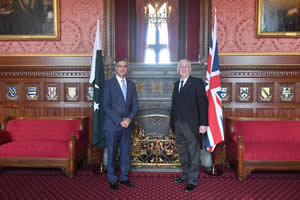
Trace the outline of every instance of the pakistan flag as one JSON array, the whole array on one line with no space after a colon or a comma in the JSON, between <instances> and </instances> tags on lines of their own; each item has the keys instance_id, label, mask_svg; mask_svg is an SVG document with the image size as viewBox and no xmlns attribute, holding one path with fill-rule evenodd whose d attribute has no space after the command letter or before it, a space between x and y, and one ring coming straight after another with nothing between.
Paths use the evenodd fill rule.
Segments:
<instances>
[{"instance_id":1,"label":"pakistan flag","mask_svg":"<svg viewBox=\"0 0 300 200\"><path fill-rule=\"evenodd\" d=\"M104 148L105 146L105 137L103 129L104 123L103 97L104 81L104 68L102 56L102 52L100 35L100 31L99 18L97 20L97 25L96 38L95 40L93 52L91 69L90 78L89 82L94 86L93 107L93 144L100 148Z\"/></svg>"}]
</instances>

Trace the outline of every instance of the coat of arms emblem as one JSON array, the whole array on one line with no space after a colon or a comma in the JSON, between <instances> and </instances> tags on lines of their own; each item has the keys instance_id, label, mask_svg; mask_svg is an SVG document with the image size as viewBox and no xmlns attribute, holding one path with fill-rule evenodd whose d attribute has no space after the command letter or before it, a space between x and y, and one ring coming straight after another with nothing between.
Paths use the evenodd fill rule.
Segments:
<instances>
[{"instance_id":1,"label":"coat of arms emblem","mask_svg":"<svg viewBox=\"0 0 300 200\"><path fill-rule=\"evenodd\" d=\"M67 100L72 101L74 101L78 99L77 88L78 87L67 87L67 95L66 93L67 97L66 95Z\"/></svg>"},{"instance_id":2,"label":"coat of arms emblem","mask_svg":"<svg viewBox=\"0 0 300 200\"><path fill-rule=\"evenodd\" d=\"M260 97L259 97L261 101L271 101L272 97L272 88L270 87L261 87L260 90Z\"/></svg>"},{"instance_id":3,"label":"coat of arms emblem","mask_svg":"<svg viewBox=\"0 0 300 200\"><path fill-rule=\"evenodd\" d=\"M94 88L92 86L88 86L87 88L87 92L86 96L88 101L92 101L94 96Z\"/></svg>"},{"instance_id":4,"label":"coat of arms emblem","mask_svg":"<svg viewBox=\"0 0 300 200\"><path fill-rule=\"evenodd\" d=\"M26 95L28 100L37 100L38 98L38 88L35 86L29 86L31 87L27 87L27 95Z\"/></svg>"},{"instance_id":5,"label":"coat of arms emblem","mask_svg":"<svg viewBox=\"0 0 300 200\"><path fill-rule=\"evenodd\" d=\"M58 98L57 87L55 86L48 86L47 89L47 99L50 100L57 100Z\"/></svg>"},{"instance_id":6,"label":"coat of arms emblem","mask_svg":"<svg viewBox=\"0 0 300 200\"><path fill-rule=\"evenodd\" d=\"M280 94L281 101L292 101L293 99L293 91L291 87L282 87L281 90L281 96Z\"/></svg>"},{"instance_id":7,"label":"coat of arms emblem","mask_svg":"<svg viewBox=\"0 0 300 200\"><path fill-rule=\"evenodd\" d=\"M239 93L239 97L241 101L248 101L250 99L249 88L250 87L241 87L238 89L240 89Z\"/></svg>"},{"instance_id":8,"label":"coat of arms emblem","mask_svg":"<svg viewBox=\"0 0 300 200\"><path fill-rule=\"evenodd\" d=\"M228 91L230 90L226 87L221 87L221 97L222 101L228 101L229 97Z\"/></svg>"},{"instance_id":9,"label":"coat of arms emblem","mask_svg":"<svg viewBox=\"0 0 300 200\"><path fill-rule=\"evenodd\" d=\"M16 86L8 86L7 89L7 99L12 100L17 100L18 98L18 90Z\"/></svg>"}]
</instances>

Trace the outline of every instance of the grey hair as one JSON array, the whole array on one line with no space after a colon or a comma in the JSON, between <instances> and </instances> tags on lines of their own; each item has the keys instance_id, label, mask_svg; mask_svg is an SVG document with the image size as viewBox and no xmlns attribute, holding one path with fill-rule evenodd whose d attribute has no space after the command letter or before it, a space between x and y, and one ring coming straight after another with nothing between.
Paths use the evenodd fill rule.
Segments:
<instances>
[{"instance_id":1,"label":"grey hair","mask_svg":"<svg viewBox=\"0 0 300 200\"><path fill-rule=\"evenodd\" d=\"M182 66L183 63L187 63L189 66L190 68L191 66L191 62L187 59L181 59L178 63L177 69Z\"/></svg>"}]
</instances>

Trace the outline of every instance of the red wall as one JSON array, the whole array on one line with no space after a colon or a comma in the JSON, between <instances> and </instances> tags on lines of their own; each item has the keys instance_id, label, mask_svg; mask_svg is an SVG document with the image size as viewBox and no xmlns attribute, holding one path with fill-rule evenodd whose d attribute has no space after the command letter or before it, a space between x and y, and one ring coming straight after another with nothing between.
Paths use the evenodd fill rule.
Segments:
<instances>
[{"instance_id":1,"label":"red wall","mask_svg":"<svg viewBox=\"0 0 300 200\"><path fill-rule=\"evenodd\" d=\"M218 42L219 52L223 53L234 52L300 52L300 38L260 38L256 37L256 0L212 0L212 6L214 11L215 6L217 8L218 26Z\"/></svg>"},{"instance_id":2,"label":"red wall","mask_svg":"<svg viewBox=\"0 0 300 200\"><path fill-rule=\"evenodd\" d=\"M0 41L0 53L23 53L27 54L38 53L91 53L95 36L97 12L99 9L101 24L101 31L103 39L103 0L60 0L60 11L61 39L57 41ZM212 6L217 8L218 24L218 38L219 52L223 53L236 52L300 52L300 38L256 38L256 0L212 0Z\"/></svg>"},{"instance_id":3,"label":"red wall","mask_svg":"<svg viewBox=\"0 0 300 200\"><path fill-rule=\"evenodd\" d=\"M60 17L61 39L58 41L51 41L47 40L39 41L0 41L0 53L24 53L28 54L43 53L75 53L73 54L82 53L92 53L93 45L95 38L97 16L97 12L99 12L101 32L102 39L103 37L103 0L60 0Z\"/></svg>"}]
</instances>

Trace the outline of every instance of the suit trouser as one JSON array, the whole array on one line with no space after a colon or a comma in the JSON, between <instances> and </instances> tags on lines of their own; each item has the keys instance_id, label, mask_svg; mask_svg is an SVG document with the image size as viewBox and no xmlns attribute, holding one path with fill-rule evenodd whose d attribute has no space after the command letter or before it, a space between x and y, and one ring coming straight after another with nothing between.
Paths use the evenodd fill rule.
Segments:
<instances>
[{"instance_id":1,"label":"suit trouser","mask_svg":"<svg viewBox=\"0 0 300 200\"><path fill-rule=\"evenodd\" d=\"M120 181L124 181L128 180L129 163L130 153L130 147L131 129L129 128L125 129L120 127L120 129L113 131L106 130L105 133L106 138L107 156L107 166L108 178L111 183L113 183L117 182L118 178L116 175L116 168L115 161L117 154L118 145L119 145L120 151L120 167L121 171L120 176Z\"/></svg>"},{"instance_id":2,"label":"suit trouser","mask_svg":"<svg viewBox=\"0 0 300 200\"><path fill-rule=\"evenodd\" d=\"M180 121L176 121L175 125L176 143L180 158L182 167L182 175L181 177L186 180L190 184L197 185L198 183L198 177L201 164L200 161L200 145L197 139L195 134L199 134L192 131L188 124L184 122Z\"/></svg>"}]
</instances>

